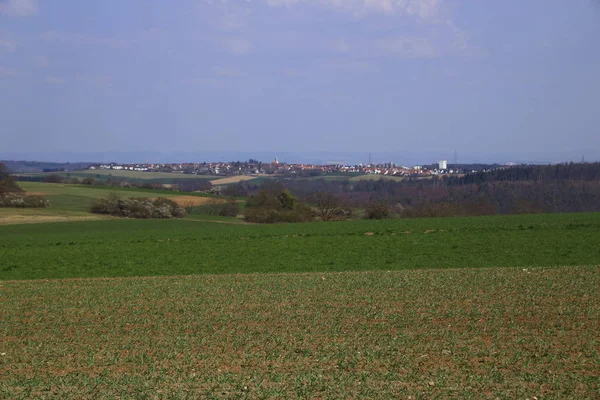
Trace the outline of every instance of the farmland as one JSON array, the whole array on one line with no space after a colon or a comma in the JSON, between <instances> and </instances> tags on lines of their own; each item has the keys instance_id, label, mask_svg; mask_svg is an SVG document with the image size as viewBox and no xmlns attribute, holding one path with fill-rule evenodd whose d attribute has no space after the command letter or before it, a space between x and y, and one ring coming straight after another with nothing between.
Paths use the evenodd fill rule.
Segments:
<instances>
[{"instance_id":1,"label":"farmland","mask_svg":"<svg viewBox=\"0 0 600 400\"><path fill-rule=\"evenodd\" d=\"M104 197L108 189L27 183L29 192L43 192L59 208L19 212L72 216L74 221L0 226L0 398L282 398L595 398L599 389L600 320L600 213L586 213L260 225L238 225L189 220L85 219L87 212L77 210L77 199ZM130 189L121 191L124 196L158 197L156 192Z\"/></svg>"},{"instance_id":2,"label":"farmland","mask_svg":"<svg viewBox=\"0 0 600 400\"><path fill-rule=\"evenodd\" d=\"M81 185L58 184L33 182L20 182L19 185L30 194L35 194L43 196L51 201L51 211L77 211L86 212L95 201L112 193L116 194L122 197L154 198L159 197L170 198L181 204L188 202L198 205L205 204L210 200L217 201L222 201L203 194L195 193L184 193L165 190L133 189L129 188L109 187Z\"/></svg>"},{"instance_id":3,"label":"farmland","mask_svg":"<svg viewBox=\"0 0 600 400\"><path fill-rule=\"evenodd\" d=\"M252 275L211 275L182 277L0 282L0 397L5 398L288 398L535 398L594 398L598 395L600 308L600 272L597 267L563 267L559 268L427 270L380 272Z\"/></svg>"},{"instance_id":4,"label":"farmland","mask_svg":"<svg viewBox=\"0 0 600 400\"><path fill-rule=\"evenodd\" d=\"M216 185L226 185L238 183L240 182L254 180L263 175L256 175L252 176L246 175L236 175L238 176L233 176L222 178L211 180L211 184Z\"/></svg>"},{"instance_id":5,"label":"farmland","mask_svg":"<svg viewBox=\"0 0 600 400\"><path fill-rule=\"evenodd\" d=\"M237 226L182 220L114 220L28 225L0 226L0 279L28 279L244 273L322 272L427 268L495 267L533 267L571 265L599 265L600 256L600 214L594 213L398 220Z\"/></svg>"}]
</instances>

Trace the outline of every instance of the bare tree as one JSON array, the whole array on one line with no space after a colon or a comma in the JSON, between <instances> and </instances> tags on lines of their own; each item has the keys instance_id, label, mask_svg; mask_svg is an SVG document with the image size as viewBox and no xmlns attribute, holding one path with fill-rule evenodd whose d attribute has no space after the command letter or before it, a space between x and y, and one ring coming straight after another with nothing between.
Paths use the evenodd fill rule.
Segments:
<instances>
[{"instance_id":1,"label":"bare tree","mask_svg":"<svg viewBox=\"0 0 600 400\"><path fill-rule=\"evenodd\" d=\"M334 194L329 192L318 192L313 195L313 202L315 206L315 213L322 221L341 220L347 219L350 215L349 210L345 207L342 199Z\"/></svg>"}]
</instances>

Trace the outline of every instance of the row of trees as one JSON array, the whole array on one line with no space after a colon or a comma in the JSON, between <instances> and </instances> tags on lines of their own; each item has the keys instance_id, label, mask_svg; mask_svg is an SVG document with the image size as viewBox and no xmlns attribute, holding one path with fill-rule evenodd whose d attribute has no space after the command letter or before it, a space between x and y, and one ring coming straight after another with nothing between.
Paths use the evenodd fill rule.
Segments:
<instances>
[{"instance_id":1,"label":"row of trees","mask_svg":"<svg viewBox=\"0 0 600 400\"><path fill-rule=\"evenodd\" d=\"M254 195L250 196L244 210L244 216L247 221L259 223L291 222L326 221L340 221L360 217L355 211L341 196L328 192L316 192L306 201L301 200L280 184L271 184ZM361 215L365 218L374 219L390 218L393 214L391 208L383 201L372 201Z\"/></svg>"}]
</instances>

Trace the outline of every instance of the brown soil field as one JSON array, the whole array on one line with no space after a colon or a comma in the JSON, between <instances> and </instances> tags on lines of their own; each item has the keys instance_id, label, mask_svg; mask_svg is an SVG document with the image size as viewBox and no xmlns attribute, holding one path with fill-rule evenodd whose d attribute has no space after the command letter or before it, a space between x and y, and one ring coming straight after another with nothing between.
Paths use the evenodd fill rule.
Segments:
<instances>
[{"instance_id":1,"label":"brown soil field","mask_svg":"<svg viewBox=\"0 0 600 400\"><path fill-rule=\"evenodd\" d=\"M600 307L600 270L596 267L562 267L558 268L498 268L400 271L392 272L222 275L115 279L85 279L0 282L0 398L85 399L89 398L308 399L527 399L598 399L600 379Z\"/></svg>"},{"instance_id":2,"label":"brown soil field","mask_svg":"<svg viewBox=\"0 0 600 400\"><path fill-rule=\"evenodd\" d=\"M257 178L258 176L259 175L253 176L242 175L240 176L235 176L229 177L213 180L210 181L211 184L216 185L223 185L237 183L244 181L252 180Z\"/></svg>"},{"instance_id":3,"label":"brown soil field","mask_svg":"<svg viewBox=\"0 0 600 400\"><path fill-rule=\"evenodd\" d=\"M167 196L167 198L174 201L181 206L185 206L190 205L197 206L209 204L221 204L227 202L227 199L222 199L206 197L192 196L180 195L182 196Z\"/></svg>"}]
</instances>

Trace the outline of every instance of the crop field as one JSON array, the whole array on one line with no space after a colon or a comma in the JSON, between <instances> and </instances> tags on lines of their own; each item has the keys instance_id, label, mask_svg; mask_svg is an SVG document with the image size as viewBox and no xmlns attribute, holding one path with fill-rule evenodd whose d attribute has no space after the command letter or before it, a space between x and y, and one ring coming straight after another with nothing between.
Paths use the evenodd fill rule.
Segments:
<instances>
[{"instance_id":1,"label":"crop field","mask_svg":"<svg viewBox=\"0 0 600 400\"><path fill-rule=\"evenodd\" d=\"M0 398L50 398L71 399L94 398L186 398L228 399L351 398L568 399L597 398L600 388L600 306L600 270L596 267L558 267L554 268L517 268L391 271L348 273L225 275L124 279L96 279L0 282Z\"/></svg>"},{"instance_id":2,"label":"crop field","mask_svg":"<svg viewBox=\"0 0 600 400\"><path fill-rule=\"evenodd\" d=\"M0 399L159 398L257 399L266 398L413 398L515 398L562 399L597 398L600 393L600 213L585 213L265 225L237 225L197 220L140 220L118 219L0 226Z\"/></svg>"},{"instance_id":3,"label":"crop field","mask_svg":"<svg viewBox=\"0 0 600 400\"><path fill-rule=\"evenodd\" d=\"M0 226L0 279L32 279L247 273L320 272L411 269L418 268L527 267L600 264L600 213L526 215L483 217L424 219L266 225L232 225L183 220L136 220L120 219L66 223Z\"/></svg>"},{"instance_id":4,"label":"crop field","mask_svg":"<svg viewBox=\"0 0 600 400\"><path fill-rule=\"evenodd\" d=\"M223 200L196 193L187 193L175 192L167 190L152 190L111 187L47 183L31 182L19 182L19 184L27 193L41 195L48 199L51 203L50 210L75 211L88 211L92 204L99 199L107 196L111 193L115 193L123 197L135 197L150 198L163 197L170 198L182 205L185 203L191 203L195 205L200 205L212 201L218 202Z\"/></svg>"},{"instance_id":5,"label":"crop field","mask_svg":"<svg viewBox=\"0 0 600 400\"><path fill-rule=\"evenodd\" d=\"M253 176L245 175L238 175L236 176L231 176L223 178L216 179L210 180L211 184L216 185L226 185L238 183L240 182L254 180L262 176L258 175Z\"/></svg>"}]
</instances>

